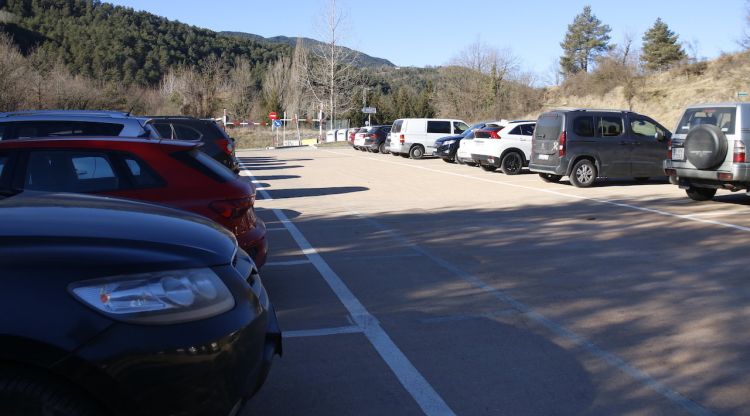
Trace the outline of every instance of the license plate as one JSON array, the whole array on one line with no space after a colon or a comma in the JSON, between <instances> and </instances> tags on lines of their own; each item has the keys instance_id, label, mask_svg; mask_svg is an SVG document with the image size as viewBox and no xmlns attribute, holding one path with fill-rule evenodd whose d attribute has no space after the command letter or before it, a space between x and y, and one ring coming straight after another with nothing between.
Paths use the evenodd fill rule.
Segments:
<instances>
[{"instance_id":1,"label":"license plate","mask_svg":"<svg viewBox=\"0 0 750 416\"><path fill-rule=\"evenodd\" d=\"M673 148L672 151L672 159L675 160L684 160L684 148Z\"/></svg>"},{"instance_id":2,"label":"license plate","mask_svg":"<svg viewBox=\"0 0 750 416\"><path fill-rule=\"evenodd\" d=\"M540 154L538 158L540 159L538 160L549 160L549 155L545 154Z\"/></svg>"}]
</instances>

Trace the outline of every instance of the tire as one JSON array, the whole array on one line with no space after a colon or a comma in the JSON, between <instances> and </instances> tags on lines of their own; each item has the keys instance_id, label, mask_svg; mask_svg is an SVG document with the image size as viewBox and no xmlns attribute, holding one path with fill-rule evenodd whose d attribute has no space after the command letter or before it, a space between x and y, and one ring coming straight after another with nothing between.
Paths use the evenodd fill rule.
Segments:
<instances>
[{"instance_id":1,"label":"tire","mask_svg":"<svg viewBox=\"0 0 750 416\"><path fill-rule=\"evenodd\" d=\"M728 150L728 145L726 136L719 127L711 125L705 124L694 127L689 131L685 140L685 154L688 161L698 169L705 170L714 169L723 163L726 157Z\"/></svg>"},{"instance_id":2,"label":"tire","mask_svg":"<svg viewBox=\"0 0 750 416\"><path fill-rule=\"evenodd\" d=\"M504 156L501 162L501 170L504 174L509 175L517 175L522 171L524 163L524 158L519 153L515 152L510 152Z\"/></svg>"},{"instance_id":3,"label":"tire","mask_svg":"<svg viewBox=\"0 0 750 416\"><path fill-rule=\"evenodd\" d=\"M0 374L0 415L19 416L93 416L110 413L104 411L84 394L40 372L31 371L20 369L1 369Z\"/></svg>"},{"instance_id":4,"label":"tire","mask_svg":"<svg viewBox=\"0 0 750 416\"><path fill-rule=\"evenodd\" d=\"M636 177L634 178L636 182L646 182L651 178L649 177Z\"/></svg>"},{"instance_id":5,"label":"tire","mask_svg":"<svg viewBox=\"0 0 750 416\"><path fill-rule=\"evenodd\" d=\"M584 188L591 187L594 183L597 177L597 170L593 162L587 159L582 159L575 164L570 175L570 182L575 186L579 188Z\"/></svg>"},{"instance_id":6,"label":"tire","mask_svg":"<svg viewBox=\"0 0 750 416\"><path fill-rule=\"evenodd\" d=\"M686 191L687 196L691 199L695 201L707 201L713 199L718 189L706 188L701 188L690 186Z\"/></svg>"},{"instance_id":7,"label":"tire","mask_svg":"<svg viewBox=\"0 0 750 416\"><path fill-rule=\"evenodd\" d=\"M561 175L550 174L546 173L539 173L539 177L545 182L552 183L556 183L560 181L562 177Z\"/></svg>"},{"instance_id":8,"label":"tire","mask_svg":"<svg viewBox=\"0 0 750 416\"><path fill-rule=\"evenodd\" d=\"M489 172L493 172L497 170L497 167L496 167L492 165L481 165L481 168L485 171Z\"/></svg>"},{"instance_id":9,"label":"tire","mask_svg":"<svg viewBox=\"0 0 750 416\"><path fill-rule=\"evenodd\" d=\"M419 145L415 145L414 147L413 145L409 152L409 156L413 159L421 159L424 157L425 151L423 147Z\"/></svg>"},{"instance_id":10,"label":"tire","mask_svg":"<svg viewBox=\"0 0 750 416\"><path fill-rule=\"evenodd\" d=\"M385 154L386 152L385 146L384 143L382 143L378 146L378 150L377 153Z\"/></svg>"}]
</instances>

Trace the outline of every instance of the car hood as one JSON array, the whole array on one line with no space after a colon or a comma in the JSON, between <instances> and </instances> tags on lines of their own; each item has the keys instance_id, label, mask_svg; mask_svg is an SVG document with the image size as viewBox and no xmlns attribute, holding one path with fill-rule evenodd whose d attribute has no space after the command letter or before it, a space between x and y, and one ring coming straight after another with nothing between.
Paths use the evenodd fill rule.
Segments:
<instances>
[{"instance_id":1,"label":"car hood","mask_svg":"<svg viewBox=\"0 0 750 416\"><path fill-rule=\"evenodd\" d=\"M205 267L230 264L236 251L236 240L229 231L207 219L190 213L160 206L126 200L73 194L26 193L0 200L0 267L13 266L53 264L59 267L81 267L105 269L112 273L123 271L131 273L176 268Z\"/></svg>"},{"instance_id":2,"label":"car hood","mask_svg":"<svg viewBox=\"0 0 750 416\"><path fill-rule=\"evenodd\" d=\"M452 135L454 136L449 136L443 137L437 140L436 141L436 145L438 145L444 143L445 141L452 140L459 140L463 138L463 136L461 135Z\"/></svg>"}]
</instances>

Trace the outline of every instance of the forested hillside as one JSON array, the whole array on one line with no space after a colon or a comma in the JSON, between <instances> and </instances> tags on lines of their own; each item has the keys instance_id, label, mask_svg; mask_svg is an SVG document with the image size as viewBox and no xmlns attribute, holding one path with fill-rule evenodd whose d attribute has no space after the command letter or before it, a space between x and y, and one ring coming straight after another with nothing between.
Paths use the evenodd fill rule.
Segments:
<instances>
[{"instance_id":1,"label":"forested hillside","mask_svg":"<svg viewBox=\"0 0 750 416\"><path fill-rule=\"evenodd\" d=\"M179 65L197 66L213 55L231 66L241 57L247 59L255 71L256 78L260 79L268 64L289 53L290 47L284 44L274 44L247 39L223 36L212 31L172 21L152 14L93 0L5 0L1 24L3 30L14 35L15 41L26 51L36 47L49 61L62 60L74 75L81 75L97 79L144 85L153 85L159 82L169 69Z\"/></svg>"}]
</instances>

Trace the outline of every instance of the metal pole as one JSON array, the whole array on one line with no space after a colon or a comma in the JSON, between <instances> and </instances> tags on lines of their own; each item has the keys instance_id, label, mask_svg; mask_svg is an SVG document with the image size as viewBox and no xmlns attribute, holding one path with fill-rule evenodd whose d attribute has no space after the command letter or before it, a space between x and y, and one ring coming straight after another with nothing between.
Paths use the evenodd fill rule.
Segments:
<instances>
[{"instance_id":1,"label":"metal pole","mask_svg":"<svg viewBox=\"0 0 750 416\"><path fill-rule=\"evenodd\" d=\"M286 145L286 121L287 115L285 111L283 114L283 145Z\"/></svg>"}]
</instances>

